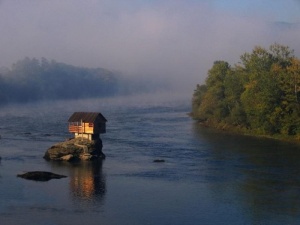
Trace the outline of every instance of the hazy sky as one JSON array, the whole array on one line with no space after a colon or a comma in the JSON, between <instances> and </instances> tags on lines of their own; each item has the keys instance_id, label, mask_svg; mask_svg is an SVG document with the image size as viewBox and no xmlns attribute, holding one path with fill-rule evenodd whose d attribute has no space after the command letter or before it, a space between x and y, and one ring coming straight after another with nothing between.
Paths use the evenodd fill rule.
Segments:
<instances>
[{"instance_id":1,"label":"hazy sky","mask_svg":"<svg viewBox=\"0 0 300 225\"><path fill-rule=\"evenodd\" d=\"M39 58L43 57L79 66L94 67L103 67L109 69L122 71L129 74L153 76L179 81L192 89L196 83L204 80L207 71L215 60L225 60L232 64L238 62L240 55L246 51L251 51L256 44L266 47L275 42L295 48L295 55L300 56L300 0L133 0L4 0L0 1L0 40L1 52L0 66L10 66L14 62L27 56ZM293 25L281 24L274 22L285 22Z\"/></svg>"}]
</instances>

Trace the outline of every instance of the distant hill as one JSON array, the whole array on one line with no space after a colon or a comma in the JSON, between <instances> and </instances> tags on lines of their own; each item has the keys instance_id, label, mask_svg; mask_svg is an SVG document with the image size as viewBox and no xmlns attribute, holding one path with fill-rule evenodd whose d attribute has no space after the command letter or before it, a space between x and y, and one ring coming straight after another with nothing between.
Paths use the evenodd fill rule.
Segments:
<instances>
[{"instance_id":1,"label":"distant hill","mask_svg":"<svg viewBox=\"0 0 300 225\"><path fill-rule=\"evenodd\" d=\"M9 68L0 67L0 104L15 102L27 102L43 100L68 99L73 99L97 97L103 97L136 93L139 92L148 92L160 87L156 84L149 85L149 81L142 79L123 77L121 75L103 68L90 68L78 67L54 61L55 60L50 61L44 58L40 59L30 58L27 57L15 63Z\"/></svg>"},{"instance_id":2,"label":"distant hill","mask_svg":"<svg viewBox=\"0 0 300 225\"><path fill-rule=\"evenodd\" d=\"M279 21L272 23L273 28L284 29L294 29L299 28L300 24L298 23L291 23L282 21Z\"/></svg>"}]
</instances>

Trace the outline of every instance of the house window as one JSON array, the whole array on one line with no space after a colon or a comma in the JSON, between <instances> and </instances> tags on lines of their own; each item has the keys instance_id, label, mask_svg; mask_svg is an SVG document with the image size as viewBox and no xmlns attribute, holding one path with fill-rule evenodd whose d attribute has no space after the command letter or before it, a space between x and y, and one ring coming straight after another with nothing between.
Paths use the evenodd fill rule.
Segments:
<instances>
[{"instance_id":1,"label":"house window","mask_svg":"<svg viewBox=\"0 0 300 225\"><path fill-rule=\"evenodd\" d=\"M93 127L93 123L89 123L89 127Z\"/></svg>"}]
</instances>

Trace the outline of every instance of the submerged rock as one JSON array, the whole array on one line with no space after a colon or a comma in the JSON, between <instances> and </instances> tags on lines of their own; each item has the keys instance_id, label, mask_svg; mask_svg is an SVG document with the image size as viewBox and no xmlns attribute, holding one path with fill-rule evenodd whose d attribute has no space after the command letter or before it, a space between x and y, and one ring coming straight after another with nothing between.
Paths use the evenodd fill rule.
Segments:
<instances>
[{"instance_id":1,"label":"submerged rock","mask_svg":"<svg viewBox=\"0 0 300 225\"><path fill-rule=\"evenodd\" d=\"M166 161L163 159L156 159L154 160L153 161L153 162L157 163L161 163Z\"/></svg>"},{"instance_id":2,"label":"submerged rock","mask_svg":"<svg viewBox=\"0 0 300 225\"><path fill-rule=\"evenodd\" d=\"M61 175L49 172L39 171L31 171L33 172L29 172L22 174L18 174L17 177L19 177L30 180L41 181L48 181L52 179L59 179L67 177L68 176L62 175Z\"/></svg>"},{"instance_id":3,"label":"submerged rock","mask_svg":"<svg viewBox=\"0 0 300 225\"><path fill-rule=\"evenodd\" d=\"M104 153L102 151L102 142L100 138L95 140L90 140L83 138L74 138L76 139L71 139L64 142L58 143L49 148L46 152L44 156L45 160L65 161L88 160L100 159L104 159L105 157Z\"/></svg>"}]
</instances>

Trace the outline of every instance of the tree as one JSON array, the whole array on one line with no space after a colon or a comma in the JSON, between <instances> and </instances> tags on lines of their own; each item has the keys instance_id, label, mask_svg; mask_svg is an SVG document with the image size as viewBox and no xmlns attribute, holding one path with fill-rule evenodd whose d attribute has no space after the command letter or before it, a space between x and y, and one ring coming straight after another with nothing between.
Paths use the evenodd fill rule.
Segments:
<instances>
[{"instance_id":1,"label":"tree","mask_svg":"<svg viewBox=\"0 0 300 225\"><path fill-rule=\"evenodd\" d=\"M208 72L208 77L206 80L206 86L198 86L198 87L195 93L198 98L194 98L194 105L201 105L195 113L195 115L203 120L214 120L218 121L222 119L226 115L228 110L225 105L223 101L225 96L224 91L224 81L226 76L230 70L230 66L227 62L221 61L215 61L213 66Z\"/></svg>"},{"instance_id":2,"label":"tree","mask_svg":"<svg viewBox=\"0 0 300 225\"><path fill-rule=\"evenodd\" d=\"M205 85L199 85L199 83L194 91L194 92L192 100L192 109L193 117L200 119L201 119L201 115L199 111L201 105L205 94L207 90L207 86Z\"/></svg>"},{"instance_id":3,"label":"tree","mask_svg":"<svg viewBox=\"0 0 300 225\"><path fill-rule=\"evenodd\" d=\"M115 74L107 70L99 68L94 69L88 68L77 67L53 61L49 62L47 59L43 58L39 60L35 58L31 59L27 57L22 60L20 60L13 64L10 70L5 71L6 75L0 78L0 100L12 102L24 102L48 99L65 99L95 97L102 97L116 94L118 84Z\"/></svg>"},{"instance_id":4,"label":"tree","mask_svg":"<svg viewBox=\"0 0 300 225\"><path fill-rule=\"evenodd\" d=\"M228 110L229 113L227 118L224 118L227 124L228 123L234 125L241 125L245 124L246 120L246 116L241 102L241 94L243 93L244 89L245 77L243 72L240 67L238 67L230 71L225 78L224 83L224 93L225 97L224 101Z\"/></svg>"},{"instance_id":5,"label":"tree","mask_svg":"<svg viewBox=\"0 0 300 225\"><path fill-rule=\"evenodd\" d=\"M287 66L285 70L282 70L279 74L280 78L281 98L280 110L281 110L280 120L279 120L282 125L281 133L288 135L300 135L300 120L299 122L300 114L300 104L299 100L300 90L300 60L294 57L290 59L289 66Z\"/></svg>"},{"instance_id":6,"label":"tree","mask_svg":"<svg viewBox=\"0 0 300 225\"><path fill-rule=\"evenodd\" d=\"M216 61L213 66L208 72L208 76L204 86L198 85L193 97L193 111L197 117L208 122L237 126L243 129L248 129L248 132L259 134L265 134L269 135L278 134L293 136L300 139L300 60L293 55L293 51L287 46L280 45L276 43L267 49L257 46L249 53L244 53L241 57L241 62L232 68L229 64L223 61Z\"/></svg>"}]
</instances>

